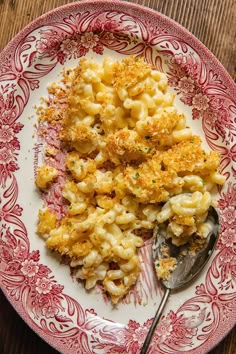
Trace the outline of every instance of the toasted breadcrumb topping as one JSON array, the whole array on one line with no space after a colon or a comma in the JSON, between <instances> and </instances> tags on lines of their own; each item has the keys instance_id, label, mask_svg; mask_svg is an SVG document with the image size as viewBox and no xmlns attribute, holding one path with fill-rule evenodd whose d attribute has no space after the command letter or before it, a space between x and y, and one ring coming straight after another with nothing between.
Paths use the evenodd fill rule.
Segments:
<instances>
[{"instance_id":1,"label":"toasted breadcrumb topping","mask_svg":"<svg viewBox=\"0 0 236 354\"><path fill-rule=\"evenodd\" d=\"M113 61L108 57L100 64L82 57L76 69L65 70L60 83L53 83L48 89L49 96L38 110L39 122L43 127L43 138L47 139L47 129L55 129L58 140L58 146L45 149L45 164L38 169L35 183L45 194L50 193L51 186L56 183L58 175L64 173L65 182L62 192L67 208L66 215L59 219L49 205L39 211L38 233L46 239L46 245L50 249L68 257L77 277L85 282L86 289L92 288L99 282L115 304L129 292L140 274L140 264L138 250L145 240L140 235L151 234L156 224L168 222L168 235L174 244L179 245L192 241L192 249L198 249L207 232L206 217L210 205L214 203L210 191L217 184L223 184L225 178L218 171L220 155L215 151L207 152L201 147L202 142L200 137L194 134L187 124L187 117L174 106L175 94L168 92L168 80L165 74L158 71L139 57L131 56L118 61ZM167 279L176 266L175 258L167 257L154 266L159 278ZM59 173L50 161L56 160L60 149L65 153L65 164ZM193 234L198 235L196 241L193 241Z\"/></svg>"}]
</instances>

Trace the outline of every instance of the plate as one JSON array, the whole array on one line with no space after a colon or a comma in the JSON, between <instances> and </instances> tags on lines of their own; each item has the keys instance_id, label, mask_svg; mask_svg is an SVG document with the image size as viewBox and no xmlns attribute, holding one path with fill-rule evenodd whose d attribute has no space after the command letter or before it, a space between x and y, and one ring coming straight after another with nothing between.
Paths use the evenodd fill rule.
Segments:
<instances>
[{"instance_id":1,"label":"plate","mask_svg":"<svg viewBox=\"0 0 236 354\"><path fill-rule=\"evenodd\" d=\"M121 353L135 354L140 350L156 308L160 302L163 291L154 277L148 245L141 249L142 269L140 279L132 292L118 305L114 307L103 297L99 288L88 294L80 284L71 278L69 268L51 255L46 249L43 241L36 235L37 211L43 203L34 185L35 172L42 154L42 143L38 140L35 127L37 120L34 105L40 104L40 96L46 96L48 84L59 79L62 68L74 67L82 56L92 57L99 62L105 54L118 59L128 55L143 55L148 61L167 74L170 88L177 96L177 104L186 114L190 124L196 133L202 136L205 147L221 152L221 171L227 178L224 188L218 190L219 209L221 224L221 233L217 248L206 268L190 287L172 294L153 338L149 353L185 353L198 354L205 353L218 343L235 324L236 312L235 302L236 296L236 240L235 236L236 222L236 200L235 167L236 153L235 136L236 94L235 85L223 67L207 49L192 35L179 25L161 14L140 6L120 1L84 1L70 4L52 11L37 19L18 34L0 54L0 182L1 186L0 215L1 224L0 253L0 272L1 286L7 298L30 327L57 350L65 354L78 353L88 354ZM56 190L52 198L56 198L61 191Z\"/></svg>"}]
</instances>

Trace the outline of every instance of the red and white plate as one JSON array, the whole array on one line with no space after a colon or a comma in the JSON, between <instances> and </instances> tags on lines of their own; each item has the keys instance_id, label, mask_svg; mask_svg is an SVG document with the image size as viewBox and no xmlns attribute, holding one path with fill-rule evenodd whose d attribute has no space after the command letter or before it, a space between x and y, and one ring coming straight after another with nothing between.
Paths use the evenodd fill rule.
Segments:
<instances>
[{"instance_id":1,"label":"red and white plate","mask_svg":"<svg viewBox=\"0 0 236 354\"><path fill-rule=\"evenodd\" d=\"M73 3L52 11L34 21L18 34L0 54L0 221L1 225L0 246L0 274L1 286L8 299L29 326L50 344L62 353L99 354L135 354L139 352L163 292L153 273L149 245L145 244L140 253L142 260L142 274L133 291L117 306L113 307L98 288L88 294L80 284L71 278L69 267L61 263L46 250L44 242L36 235L37 211L43 203L34 185L35 170L40 161L43 146L35 134L37 119L34 106L40 103L40 96L46 96L48 83L58 80L62 67L74 67L83 55L100 61L104 54L118 59L128 55L142 55L159 69L167 74L171 90L177 93L177 103L185 113L194 132L201 135L205 146L221 153L221 172L228 178L223 188L218 191L219 209L221 224L220 240L208 266L190 287L172 294L153 338L149 353L185 353L198 354L205 353L218 343L235 324L236 312L236 185L235 181L236 167L235 121L236 117L235 85L223 67L203 44L181 26L161 14L140 6L120 1L102 1L98 0ZM56 198L60 190L55 190L51 198Z\"/></svg>"}]
</instances>

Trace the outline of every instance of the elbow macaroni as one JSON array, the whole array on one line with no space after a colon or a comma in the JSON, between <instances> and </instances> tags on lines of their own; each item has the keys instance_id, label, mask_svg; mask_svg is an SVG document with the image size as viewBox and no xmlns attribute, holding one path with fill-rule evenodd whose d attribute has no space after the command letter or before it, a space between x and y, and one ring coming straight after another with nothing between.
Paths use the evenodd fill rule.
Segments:
<instances>
[{"instance_id":1,"label":"elbow macaroni","mask_svg":"<svg viewBox=\"0 0 236 354\"><path fill-rule=\"evenodd\" d=\"M67 204L67 214L59 220L49 209L39 211L38 233L45 237L47 247L69 257L71 267L76 268L76 277L85 281L85 288L89 289L95 286L97 282L102 283L104 289L111 297L113 303L117 303L135 283L140 272L140 265L137 250L143 243L142 234L152 231L156 223L169 222L168 235L177 246L187 242L193 233L197 233L203 238L205 234L204 221L212 201L210 190L215 184L224 184L224 177L216 170L219 165L219 155L214 152L206 153L201 147L201 140L187 127L185 115L178 112L174 105L174 94L167 92L168 84L166 76L154 69L140 58L130 57L116 63L107 58L100 65L91 60L81 59L79 66L72 71L67 88L67 103L61 110L61 128L59 137L67 151L65 162L66 169L63 196ZM47 192L59 173L51 166L41 166L36 179L36 185ZM40 111L40 119L49 125L58 123L58 116L54 123L49 111L50 107ZM57 96L53 104L60 101Z\"/></svg>"}]
</instances>

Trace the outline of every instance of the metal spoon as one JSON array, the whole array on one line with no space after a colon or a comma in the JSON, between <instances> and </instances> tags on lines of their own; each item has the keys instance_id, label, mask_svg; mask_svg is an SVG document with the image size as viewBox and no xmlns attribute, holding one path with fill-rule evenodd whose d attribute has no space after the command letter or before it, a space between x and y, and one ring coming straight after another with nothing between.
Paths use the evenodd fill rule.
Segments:
<instances>
[{"instance_id":1,"label":"metal spoon","mask_svg":"<svg viewBox=\"0 0 236 354\"><path fill-rule=\"evenodd\" d=\"M188 245L184 245L178 247L172 244L171 239L165 239L167 224L159 225L154 231L153 253L154 263L161 259L165 258L162 252L164 246L166 252L166 247L168 247L170 257L175 257L177 261L176 268L170 274L168 280L161 280L161 281L165 288L165 292L156 313L142 348L140 354L145 354L149 347L153 334L161 316L168 298L172 290L181 288L194 279L205 266L211 255L217 242L219 234L219 217L214 207L210 207L206 221L211 227L205 243L200 250L193 254L190 250Z\"/></svg>"}]
</instances>

